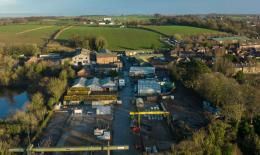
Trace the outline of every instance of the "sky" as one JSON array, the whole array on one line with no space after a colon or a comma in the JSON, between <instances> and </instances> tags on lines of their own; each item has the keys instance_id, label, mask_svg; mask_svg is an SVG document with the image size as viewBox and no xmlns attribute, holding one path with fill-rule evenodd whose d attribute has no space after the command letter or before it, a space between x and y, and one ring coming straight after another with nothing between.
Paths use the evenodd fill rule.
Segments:
<instances>
[{"instance_id":1,"label":"sky","mask_svg":"<svg viewBox=\"0 0 260 155\"><path fill-rule=\"evenodd\" d=\"M10 14L50 15L65 16L86 15L110 15L133 14L152 14L156 13L167 14L191 14L222 13L250 14L260 13L260 0L0 0L0 14Z\"/></svg>"}]
</instances>

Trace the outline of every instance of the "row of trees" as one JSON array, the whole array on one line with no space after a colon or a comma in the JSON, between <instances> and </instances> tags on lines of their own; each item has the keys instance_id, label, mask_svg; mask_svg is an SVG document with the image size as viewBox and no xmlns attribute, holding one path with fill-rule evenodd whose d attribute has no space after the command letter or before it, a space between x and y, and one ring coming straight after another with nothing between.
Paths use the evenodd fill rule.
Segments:
<instances>
[{"instance_id":1,"label":"row of trees","mask_svg":"<svg viewBox=\"0 0 260 155\"><path fill-rule=\"evenodd\" d=\"M92 50L96 50L98 51L107 47L108 43L106 39L105 38L100 36L101 37L94 37L86 36L82 37L78 35L74 35L70 40L70 43L72 47L78 48L78 47L87 49Z\"/></svg>"},{"instance_id":2,"label":"row of trees","mask_svg":"<svg viewBox=\"0 0 260 155\"><path fill-rule=\"evenodd\" d=\"M251 27L253 26L247 24L246 21L240 20L234 20L226 16L210 16L202 17L194 15L171 16L158 16L157 14L156 18L151 19L151 24L158 25L181 25L198 27L212 29L235 34L244 35L251 37L255 37L253 38L259 37L260 34L256 32L258 31L257 27Z\"/></svg>"},{"instance_id":3,"label":"row of trees","mask_svg":"<svg viewBox=\"0 0 260 155\"><path fill-rule=\"evenodd\" d=\"M68 84L68 80L74 78L75 74L74 70L67 64L63 65L54 65L47 62L40 62L40 63L21 66L13 68L10 70L5 70L0 72L0 83L1 87L26 87L30 94L32 94L31 101L27 106L25 111L19 111L12 117L0 122L0 154L9 154L7 150L10 146L14 147L19 145L26 146L28 145L30 139L37 131L39 126L46 116L48 112L52 109L53 104L58 102L60 98L66 90Z\"/></svg>"},{"instance_id":4,"label":"row of trees","mask_svg":"<svg viewBox=\"0 0 260 155\"><path fill-rule=\"evenodd\" d=\"M192 60L193 61L173 65L171 66L173 76L184 83L186 87L192 88L194 90L202 97L216 106L221 109L221 115L223 116L223 120L216 120L213 118L208 118L212 120L208 126L200 130L193 135L192 139L182 141L175 148L175 154L230 154L240 150L246 154L259 154L260 147L259 138L259 132L260 95L260 91L254 87L245 83L246 84L239 84L235 79L226 77L223 73L214 73L202 61ZM248 123L251 127L245 126L244 122ZM252 132L241 132L241 130L245 131L252 130Z\"/></svg>"},{"instance_id":5,"label":"row of trees","mask_svg":"<svg viewBox=\"0 0 260 155\"><path fill-rule=\"evenodd\" d=\"M29 56L33 56L39 54L40 52L40 48L35 44L32 45L30 44L26 45L17 45L7 46L3 46L1 47L0 45L0 54L7 56L11 56L15 58L17 58L21 55Z\"/></svg>"}]
</instances>

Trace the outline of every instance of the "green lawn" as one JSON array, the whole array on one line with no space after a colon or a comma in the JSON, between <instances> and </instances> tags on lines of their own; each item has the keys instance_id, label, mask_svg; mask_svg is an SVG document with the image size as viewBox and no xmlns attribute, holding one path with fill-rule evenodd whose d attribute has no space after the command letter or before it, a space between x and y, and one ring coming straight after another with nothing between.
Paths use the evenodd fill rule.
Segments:
<instances>
[{"instance_id":1,"label":"green lawn","mask_svg":"<svg viewBox=\"0 0 260 155\"><path fill-rule=\"evenodd\" d=\"M45 27L47 25L8 25L6 26L0 26L0 43L9 44L35 44L42 45L45 41L45 40L49 38L51 34L52 34L57 30L61 28L62 27L57 26ZM36 28L40 28L43 27L42 29L38 29ZM37 30L32 30L35 29Z\"/></svg>"},{"instance_id":2,"label":"green lawn","mask_svg":"<svg viewBox=\"0 0 260 155\"><path fill-rule=\"evenodd\" d=\"M108 48L112 50L133 49L147 49L151 48L152 44L159 48L160 47L164 47L164 45L159 41L160 36L159 34L145 30L138 29L132 28L126 28L104 27L93 27L81 26L77 26L67 30L60 35L58 39L65 40L69 40L72 36L77 34L83 36L103 36L108 42Z\"/></svg>"},{"instance_id":3,"label":"green lawn","mask_svg":"<svg viewBox=\"0 0 260 155\"><path fill-rule=\"evenodd\" d=\"M144 26L144 28L150 29L161 33L166 35L171 36L177 35L177 34L181 36L198 35L211 35L218 34L222 33L214 30L213 30L201 28L192 27L188 26Z\"/></svg>"}]
</instances>

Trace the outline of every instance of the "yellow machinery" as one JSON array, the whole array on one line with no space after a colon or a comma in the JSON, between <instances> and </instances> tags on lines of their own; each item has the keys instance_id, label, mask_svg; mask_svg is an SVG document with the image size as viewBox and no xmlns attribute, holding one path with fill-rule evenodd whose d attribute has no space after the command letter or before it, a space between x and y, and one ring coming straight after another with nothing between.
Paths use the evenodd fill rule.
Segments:
<instances>
[{"instance_id":1,"label":"yellow machinery","mask_svg":"<svg viewBox=\"0 0 260 155\"><path fill-rule=\"evenodd\" d=\"M138 125L140 128L141 120L141 115L163 115L165 117L169 116L171 114L169 112L161 111L152 111L148 112L131 112L129 113L132 117L137 116L138 116Z\"/></svg>"}]
</instances>

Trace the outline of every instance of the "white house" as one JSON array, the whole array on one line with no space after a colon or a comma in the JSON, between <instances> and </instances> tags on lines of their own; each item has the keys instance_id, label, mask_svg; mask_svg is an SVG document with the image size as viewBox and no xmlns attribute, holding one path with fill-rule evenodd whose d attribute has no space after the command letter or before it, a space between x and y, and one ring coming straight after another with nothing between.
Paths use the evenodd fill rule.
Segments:
<instances>
[{"instance_id":1,"label":"white house","mask_svg":"<svg viewBox=\"0 0 260 155\"><path fill-rule=\"evenodd\" d=\"M112 18L110 17L106 17L102 20L104 21L108 21L111 22L112 20Z\"/></svg>"},{"instance_id":2,"label":"white house","mask_svg":"<svg viewBox=\"0 0 260 155\"><path fill-rule=\"evenodd\" d=\"M72 58L72 62L74 66L78 66L83 65L81 66L89 65L91 62L90 57L91 51L90 51L86 49L82 49L73 57Z\"/></svg>"}]
</instances>

